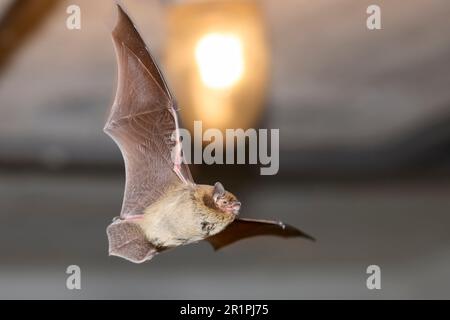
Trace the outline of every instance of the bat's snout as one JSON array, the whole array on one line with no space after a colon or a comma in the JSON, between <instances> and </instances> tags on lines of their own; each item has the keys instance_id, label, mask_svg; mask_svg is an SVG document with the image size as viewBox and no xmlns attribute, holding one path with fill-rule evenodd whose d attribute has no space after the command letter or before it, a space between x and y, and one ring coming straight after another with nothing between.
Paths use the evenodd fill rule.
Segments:
<instances>
[{"instance_id":1,"label":"bat's snout","mask_svg":"<svg viewBox=\"0 0 450 320\"><path fill-rule=\"evenodd\" d=\"M241 202L237 201L238 202L233 203L232 208L233 213L236 215L238 215L241 207Z\"/></svg>"}]
</instances>

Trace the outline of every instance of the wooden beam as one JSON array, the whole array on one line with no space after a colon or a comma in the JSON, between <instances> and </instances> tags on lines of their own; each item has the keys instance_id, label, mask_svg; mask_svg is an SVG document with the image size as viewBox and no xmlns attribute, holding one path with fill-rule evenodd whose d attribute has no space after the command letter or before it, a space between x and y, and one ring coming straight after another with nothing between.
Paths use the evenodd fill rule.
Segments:
<instances>
[{"instance_id":1,"label":"wooden beam","mask_svg":"<svg viewBox=\"0 0 450 320\"><path fill-rule=\"evenodd\" d=\"M43 23L47 17L58 2L58 0L15 0L7 7L0 20L0 74L3 72L17 51Z\"/></svg>"}]
</instances>

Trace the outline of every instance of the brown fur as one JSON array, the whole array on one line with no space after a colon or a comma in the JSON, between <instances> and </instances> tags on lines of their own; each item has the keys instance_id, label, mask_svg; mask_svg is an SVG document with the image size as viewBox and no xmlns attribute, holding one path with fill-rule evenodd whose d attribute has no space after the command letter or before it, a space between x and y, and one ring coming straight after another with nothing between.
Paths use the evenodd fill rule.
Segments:
<instances>
[{"instance_id":1,"label":"brown fur","mask_svg":"<svg viewBox=\"0 0 450 320\"><path fill-rule=\"evenodd\" d=\"M142 229L148 241L158 247L173 247L202 240L221 231L235 219L235 215L224 212L215 206L212 198L213 186L203 185L188 186L180 184L167 192L166 195L150 206L145 209L145 213L142 219L136 220L136 222ZM226 196L231 200L236 198L232 194L227 192Z\"/></svg>"}]
</instances>

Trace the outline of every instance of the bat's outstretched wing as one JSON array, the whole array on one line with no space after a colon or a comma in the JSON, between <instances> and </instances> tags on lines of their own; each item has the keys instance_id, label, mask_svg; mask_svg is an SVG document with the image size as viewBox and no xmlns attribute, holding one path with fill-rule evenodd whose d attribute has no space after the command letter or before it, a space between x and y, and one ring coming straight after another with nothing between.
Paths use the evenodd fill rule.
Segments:
<instances>
[{"instance_id":1,"label":"bat's outstretched wing","mask_svg":"<svg viewBox=\"0 0 450 320\"><path fill-rule=\"evenodd\" d=\"M118 145L124 158L126 170L126 184L121 214L121 218L142 214L143 210L159 198L168 188L177 183L194 184L188 167L183 161L175 103L158 68L141 37L128 16L118 4L118 21L113 31L112 36L116 51L118 66L118 86L115 99L106 124L104 130Z\"/></svg>"},{"instance_id":2,"label":"bat's outstretched wing","mask_svg":"<svg viewBox=\"0 0 450 320\"><path fill-rule=\"evenodd\" d=\"M218 250L239 240L260 235L269 235L283 237L287 238L292 237L303 237L315 241L314 238L299 230L289 225L286 225L280 222L264 220L244 219L236 219L221 232L206 239L204 239L211 243L215 250Z\"/></svg>"}]
</instances>

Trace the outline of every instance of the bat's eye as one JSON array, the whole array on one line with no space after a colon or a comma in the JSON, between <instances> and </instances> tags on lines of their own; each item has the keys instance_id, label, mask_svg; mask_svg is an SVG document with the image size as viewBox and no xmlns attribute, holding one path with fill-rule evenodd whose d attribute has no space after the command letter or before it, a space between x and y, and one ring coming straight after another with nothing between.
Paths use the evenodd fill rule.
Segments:
<instances>
[{"instance_id":1,"label":"bat's eye","mask_svg":"<svg viewBox=\"0 0 450 320\"><path fill-rule=\"evenodd\" d=\"M228 202L229 201L224 200L223 203L224 204L226 205Z\"/></svg>"}]
</instances>

